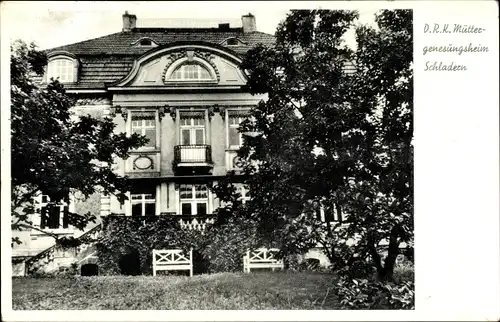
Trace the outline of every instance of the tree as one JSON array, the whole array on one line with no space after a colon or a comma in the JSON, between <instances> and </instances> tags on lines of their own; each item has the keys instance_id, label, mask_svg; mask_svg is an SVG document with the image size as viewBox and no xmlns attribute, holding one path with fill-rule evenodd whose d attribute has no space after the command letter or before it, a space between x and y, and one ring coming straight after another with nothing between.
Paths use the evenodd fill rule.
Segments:
<instances>
[{"instance_id":1,"label":"tree","mask_svg":"<svg viewBox=\"0 0 500 322\"><path fill-rule=\"evenodd\" d=\"M88 115L75 120L71 119L72 113L73 99L67 95L63 85L52 79L44 88L35 83L34 77L43 75L47 60L46 54L38 50L33 43L29 46L19 39L11 47L11 145L12 215L12 229L38 229L31 224L30 216L33 212L33 199L37 194L42 193L50 198L49 206L55 206L63 202L69 203L70 194L78 193L87 198L96 191L106 194L115 194L121 202L125 200L128 187L128 178L120 176L113 171L113 162L115 158L127 158L130 150L141 146L147 142L145 137L135 134L127 137L125 133L114 134L115 123L109 118L97 119ZM69 223L82 230L89 221L96 219L88 214L67 213ZM57 236L43 230L47 235Z\"/></svg>"},{"instance_id":2,"label":"tree","mask_svg":"<svg viewBox=\"0 0 500 322\"><path fill-rule=\"evenodd\" d=\"M247 53L242 66L249 74L248 88L253 93L268 93L268 100L259 104L252 112L252 121L245 122L239 127L242 132L254 131L260 134L255 137L247 137L239 153L245 161L246 184L250 186L252 199L247 206L247 215L259 221L259 231L268 238L281 243L281 247L288 251L303 251L319 242L335 267L352 267L357 262L369 259L382 279L391 279L395 260L403 242L411 245L413 238L413 213L412 178L413 174L412 125L412 15L410 10L381 11L375 16L378 27L356 26L356 48L352 49L343 42L342 37L355 23L358 16L356 11L298 10L290 13L277 29L275 46L271 47L258 46ZM321 206L328 213L335 213L341 221L319 220L316 212ZM387 256L384 262L380 255L384 241L388 243Z\"/></svg>"}]
</instances>

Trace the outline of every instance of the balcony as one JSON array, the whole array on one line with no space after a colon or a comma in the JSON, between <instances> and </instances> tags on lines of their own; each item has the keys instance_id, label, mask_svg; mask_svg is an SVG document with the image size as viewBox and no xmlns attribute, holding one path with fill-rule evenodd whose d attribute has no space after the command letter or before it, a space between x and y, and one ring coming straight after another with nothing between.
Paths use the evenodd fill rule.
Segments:
<instances>
[{"instance_id":1,"label":"balcony","mask_svg":"<svg viewBox=\"0 0 500 322\"><path fill-rule=\"evenodd\" d=\"M192 172L198 170L205 170L209 169L213 167L211 152L211 145L178 145L174 147L174 169L178 172L185 170L188 172Z\"/></svg>"},{"instance_id":2,"label":"balcony","mask_svg":"<svg viewBox=\"0 0 500 322\"><path fill-rule=\"evenodd\" d=\"M151 215L134 217L130 216L116 215L111 215L104 217L105 224L107 224L114 220L128 221L132 223L134 222L141 225L153 225L159 221L163 221L162 225L169 223L182 229L195 230L205 230L209 226L215 222L216 216L211 214L203 215L183 215L172 213L163 213L159 216Z\"/></svg>"}]
</instances>

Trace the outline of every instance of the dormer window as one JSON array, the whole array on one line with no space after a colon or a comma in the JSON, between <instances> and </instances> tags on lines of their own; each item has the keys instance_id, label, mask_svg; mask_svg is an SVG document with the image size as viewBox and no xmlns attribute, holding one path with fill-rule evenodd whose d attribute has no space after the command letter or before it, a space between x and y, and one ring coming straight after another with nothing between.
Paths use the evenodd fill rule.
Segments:
<instances>
[{"instance_id":1,"label":"dormer window","mask_svg":"<svg viewBox=\"0 0 500 322\"><path fill-rule=\"evenodd\" d=\"M231 37L226 39L220 44L227 46L235 46L246 45L246 43L235 37Z\"/></svg>"},{"instance_id":2,"label":"dormer window","mask_svg":"<svg viewBox=\"0 0 500 322\"><path fill-rule=\"evenodd\" d=\"M148 37L143 37L139 39L138 39L131 43L131 46L146 47L155 47L159 45L152 39Z\"/></svg>"},{"instance_id":3,"label":"dormer window","mask_svg":"<svg viewBox=\"0 0 500 322\"><path fill-rule=\"evenodd\" d=\"M56 56L52 58L49 58L47 70L47 81L50 81L51 78L56 79L62 83L73 83L77 81L77 63L76 59L64 56Z\"/></svg>"},{"instance_id":4,"label":"dormer window","mask_svg":"<svg viewBox=\"0 0 500 322\"><path fill-rule=\"evenodd\" d=\"M172 72L170 80L183 81L204 81L213 79L209 70L203 66L197 63L187 63L180 66Z\"/></svg>"},{"instance_id":5,"label":"dormer window","mask_svg":"<svg viewBox=\"0 0 500 322\"><path fill-rule=\"evenodd\" d=\"M227 45L233 45L233 46L238 44L238 40L235 38L231 38L227 40Z\"/></svg>"}]
</instances>

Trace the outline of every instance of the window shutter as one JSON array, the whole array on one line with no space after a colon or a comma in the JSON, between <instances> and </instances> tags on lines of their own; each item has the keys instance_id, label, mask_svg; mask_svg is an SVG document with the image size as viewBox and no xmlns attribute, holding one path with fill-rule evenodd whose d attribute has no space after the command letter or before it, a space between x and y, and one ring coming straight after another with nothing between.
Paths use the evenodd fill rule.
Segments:
<instances>
[{"instance_id":1,"label":"window shutter","mask_svg":"<svg viewBox=\"0 0 500 322\"><path fill-rule=\"evenodd\" d=\"M60 212L61 214L60 206L58 205L50 205L49 208L49 221L48 225L50 229L55 229L59 228L60 224Z\"/></svg>"},{"instance_id":2,"label":"window shutter","mask_svg":"<svg viewBox=\"0 0 500 322\"><path fill-rule=\"evenodd\" d=\"M68 228L69 226L69 208L68 206L64 206L63 217L63 228Z\"/></svg>"},{"instance_id":3,"label":"window shutter","mask_svg":"<svg viewBox=\"0 0 500 322\"><path fill-rule=\"evenodd\" d=\"M321 213L320 209L318 209L315 211L316 219L320 221L321 221L322 217L321 219Z\"/></svg>"},{"instance_id":4,"label":"window shutter","mask_svg":"<svg viewBox=\"0 0 500 322\"><path fill-rule=\"evenodd\" d=\"M334 210L332 207L325 207L325 221L330 222L335 221Z\"/></svg>"},{"instance_id":5,"label":"window shutter","mask_svg":"<svg viewBox=\"0 0 500 322\"><path fill-rule=\"evenodd\" d=\"M45 229L47 225L48 219L48 211L47 206L43 206L41 209L41 216L40 227L41 229Z\"/></svg>"}]
</instances>

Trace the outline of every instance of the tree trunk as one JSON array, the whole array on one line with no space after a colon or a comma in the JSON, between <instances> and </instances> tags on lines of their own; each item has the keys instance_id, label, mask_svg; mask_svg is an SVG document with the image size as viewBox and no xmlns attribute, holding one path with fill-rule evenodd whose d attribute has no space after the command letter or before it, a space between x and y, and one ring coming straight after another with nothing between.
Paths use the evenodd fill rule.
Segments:
<instances>
[{"instance_id":1,"label":"tree trunk","mask_svg":"<svg viewBox=\"0 0 500 322\"><path fill-rule=\"evenodd\" d=\"M379 279L385 281L392 281L393 279L394 268L399 251L399 226L394 226L391 231L387 256L384 262L384 265L382 269L378 271Z\"/></svg>"}]
</instances>

